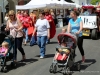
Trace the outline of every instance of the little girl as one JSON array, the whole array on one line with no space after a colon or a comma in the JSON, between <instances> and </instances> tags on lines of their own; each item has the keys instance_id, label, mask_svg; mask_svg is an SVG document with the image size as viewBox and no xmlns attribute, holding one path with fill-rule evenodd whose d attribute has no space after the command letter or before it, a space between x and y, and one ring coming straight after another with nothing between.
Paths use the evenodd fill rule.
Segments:
<instances>
[{"instance_id":1,"label":"little girl","mask_svg":"<svg viewBox=\"0 0 100 75\"><path fill-rule=\"evenodd\" d=\"M0 49L0 56L5 56L6 55L8 51L9 43L4 41L2 44L2 47Z\"/></svg>"},{"instance_id":2,"label":"little girl","mask_svg":"<svg viewBox=\"0 0 100 75\"><path fill-rule=\"evenodd\" d=\"M54 59L57 60L59 56L59 55L63 55L62 56L60 60L64 60L66 56L71 52L66 48L64 47L68 47L67 42L65 42L69 40L66 38L67 39L63 38L60 39L62 39L60 43L61 48L58 48L58 49L55 55Z\"/></svg>"},{"instance_id":3,"label":"little girl","mask_svg":"<svg viewBox=\"0 0 100 75\"><path fill-rule=\"evenodd\" d=\"M64 27L62 30L62 33L66 33L67 31L66 27L65 29Z\"/></svg>"},{"instance_id":4,"label":"little girl","mask_svg":"<svg viewBox=\"0 0 100 75\"><path fill-rule=\"evenodd\" d=\"M62 56L63 57L59 60L64 60L65 58L70 52L68 49L63 49L59 48L54 58L56 60L57 60L59 55L61 54ZM66 43L62 43L61 47L66 47Z\"/></svg>"}]
</instances>

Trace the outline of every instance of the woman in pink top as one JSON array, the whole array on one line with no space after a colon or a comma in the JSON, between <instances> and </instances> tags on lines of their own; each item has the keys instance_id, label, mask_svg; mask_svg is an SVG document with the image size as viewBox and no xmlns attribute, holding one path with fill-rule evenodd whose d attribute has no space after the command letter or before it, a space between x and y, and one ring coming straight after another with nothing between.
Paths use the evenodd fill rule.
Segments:
<instances>
[{"instance_id":1,"label":"woman in pink top","mask_svg":"<svg viewBox=\"0 0 100 75\"><path fill-rule=\"evenodd\" d=\"M10 11L9 12L9 19L7 23L6 30L10 30L10 35L14 36L12 37L15 38L15 42L14 53L14 59L16 62L17 58L17 48L18 48L22 55L22 60L26 59L25 58L25 53L23 48L22 48L23 34L23 30L22 32L23 27L19 19L17 19L14 11L12 10Z\"/></svg>"}]
</instances>

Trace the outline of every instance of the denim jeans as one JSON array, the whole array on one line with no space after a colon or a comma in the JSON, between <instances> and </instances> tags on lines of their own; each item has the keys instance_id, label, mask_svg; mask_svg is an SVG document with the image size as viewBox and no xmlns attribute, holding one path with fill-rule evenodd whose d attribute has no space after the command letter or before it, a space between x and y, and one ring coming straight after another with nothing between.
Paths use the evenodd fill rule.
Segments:
<instances>
[{"instance_id":1,"label":"denim jeans","mask_svg":"<svg viewBox=\"0 0 100 75\"><path fill-rule=\"evenodd\" d=\"M40 55L44 57L45 56L46 46L46 42L47 36L37 36L37 43L40 49Z\"/></svg>"},{"instance_id":2,"label":"denim jeans","mask_svg":"<svg viewBox=\"0 0 100 75\"><path fill-rule=\"evenodd\" d=\"M28 34L28 30L29 29L25 28L23 30L25 34L25 41L27 42L29 39Z\"/></svg>"},{"instance_id":3,"label":"denim jeans","mask_svg":"<svg viewBox=\"0 0 100 75\"><path fill-rule=\"evenodd\" d=\"M47 38L46 40L46 44L50 43L50 39Z\"/></svg>"},{"instance_id":4,"label":"denim jeans","mask_svg":"<svg viewBox=\"0 0 100 75\"><path fill-rule=\"evenodd\" d=\"M35 36L33 36L31 37L30 46L32 46L36 44L36 40Z\"/></svg>"}]
</instances>

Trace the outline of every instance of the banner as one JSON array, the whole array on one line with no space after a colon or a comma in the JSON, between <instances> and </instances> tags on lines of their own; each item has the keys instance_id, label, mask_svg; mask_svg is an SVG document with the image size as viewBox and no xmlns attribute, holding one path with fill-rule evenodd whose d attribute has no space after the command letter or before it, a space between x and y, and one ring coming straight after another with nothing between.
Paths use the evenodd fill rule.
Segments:
<instances>
[{"instance_id":1,"label":"banner","mask_svg":"<svg viewBox=\"0 0 100 75\"><path fill-rule=\"evenodd\" d=\"M83 28L87 28L92 29L97 28L97 17L95 16L79 16L79 18L81 18L83 22Z\"/></svg>"}]
</instances>

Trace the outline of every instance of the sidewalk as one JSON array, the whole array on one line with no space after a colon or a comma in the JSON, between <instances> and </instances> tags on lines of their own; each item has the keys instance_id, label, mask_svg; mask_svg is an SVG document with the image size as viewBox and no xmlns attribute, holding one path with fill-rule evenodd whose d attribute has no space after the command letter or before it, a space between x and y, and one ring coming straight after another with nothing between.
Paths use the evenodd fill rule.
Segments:
<instances>
[{"instance_id":1,"label":"sidewalk","mask_svg":"<svg viewBox=\"0 0 100 75\"><path fill-rule=\"evenodd\" d=\"M67 28L68 25L65 25L65 26L58 28L57 29Z\"/></svg>"}]
</instances>

